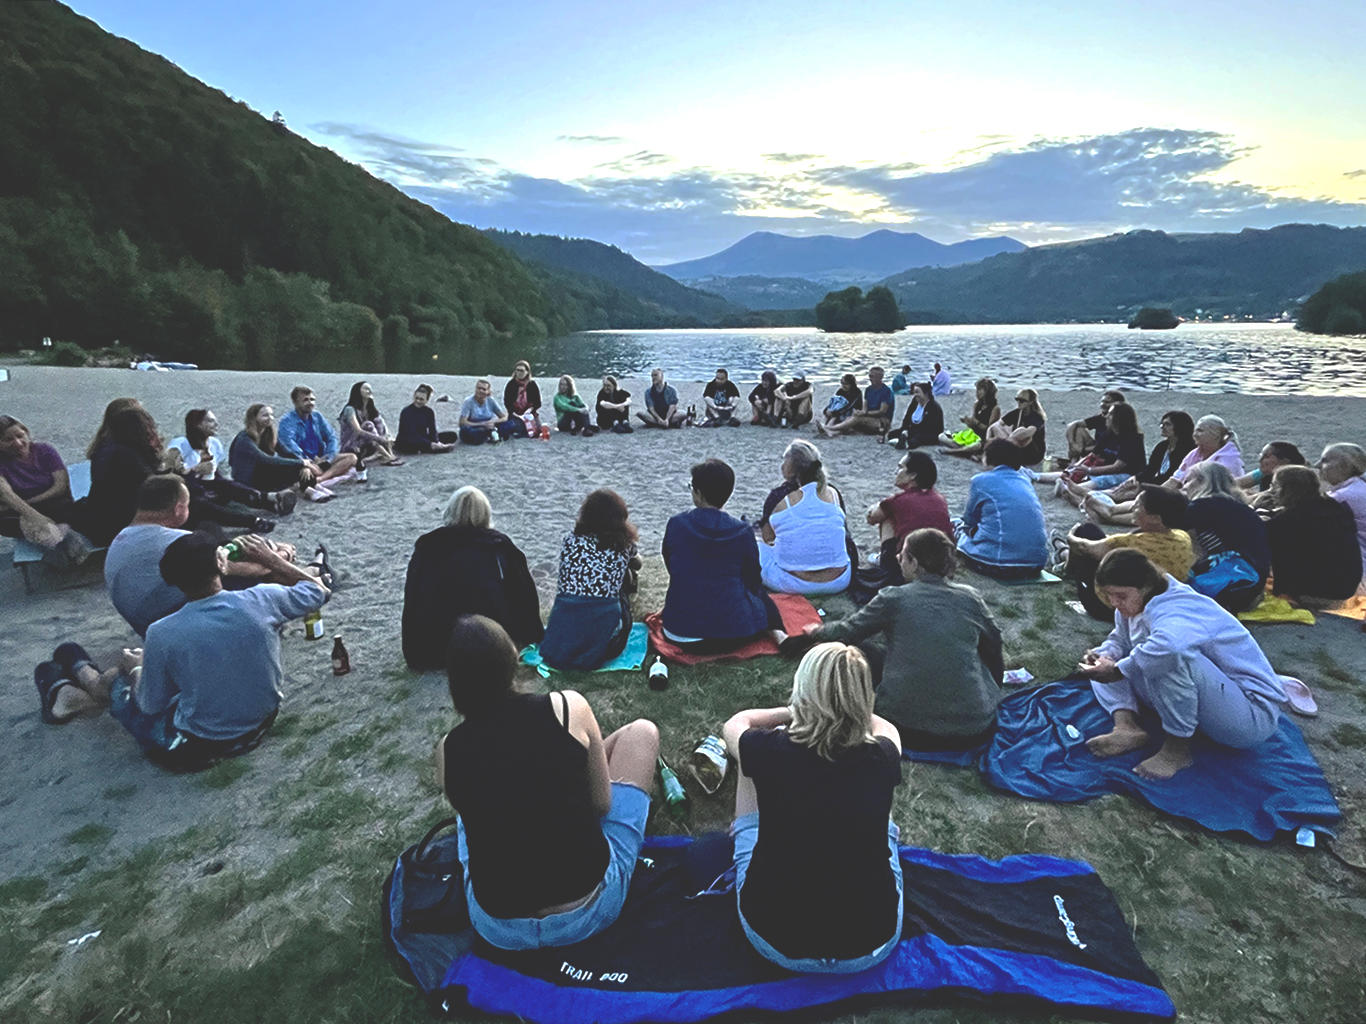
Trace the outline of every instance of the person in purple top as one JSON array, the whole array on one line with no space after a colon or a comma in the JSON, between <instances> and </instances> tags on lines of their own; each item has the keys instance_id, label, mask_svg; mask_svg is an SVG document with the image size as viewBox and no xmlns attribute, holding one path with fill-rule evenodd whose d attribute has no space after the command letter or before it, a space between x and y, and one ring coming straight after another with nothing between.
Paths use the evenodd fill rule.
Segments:
<instances>
[{"instance_id":1,"label":"person in purple top","mask_svg":"<svg viewBox=\"0 0 1366 1024\"><path fill-rule=\"evenodd\" d=\"M69 476L61 457L51 445L33 441L27 427L13 416L0 416L0 535L17 538L22 537L54 553L60 551L73 561L84 561L91 549L84 537L70 527L75 508L69 485Z\"/></svg>"}]
</instances>

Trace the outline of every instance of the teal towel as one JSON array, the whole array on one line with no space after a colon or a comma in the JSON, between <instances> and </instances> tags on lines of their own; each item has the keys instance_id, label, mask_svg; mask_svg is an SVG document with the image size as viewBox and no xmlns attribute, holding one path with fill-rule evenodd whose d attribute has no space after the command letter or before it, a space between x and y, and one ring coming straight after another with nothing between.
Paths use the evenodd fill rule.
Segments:
<instances>
[{"instance_id":1,"label":"teal towel","mask_svg":"<svg viewBox=\"0 0 1366 1024\"><path fill-rule=\"evenodd\" d=\"M648 652L649 640L648 628L642 621L633 624L624 650L615 658L605 663L594 671L599 672L632 671L641 669ZM548 677L554 670L543 662L537 645L529 645L520 652L520 662L534 667L542 677Z\"/></svg>"}]
</instances>

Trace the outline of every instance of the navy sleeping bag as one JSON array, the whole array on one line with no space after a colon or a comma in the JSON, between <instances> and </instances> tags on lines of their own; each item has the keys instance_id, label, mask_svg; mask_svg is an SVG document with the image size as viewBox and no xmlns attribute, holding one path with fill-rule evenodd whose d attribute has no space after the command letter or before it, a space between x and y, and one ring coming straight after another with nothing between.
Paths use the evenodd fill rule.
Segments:
<instances>
[{"instance_id":1,"label":"navy sleeping bag","mask_svg":"<svg viewBox=\"0 0 1366 1024\"><path fill-rule=\"evenodd\" d=\"M403 854L386 884L382 904L384 933L406 976L418 985L436 1013L456 1013L468 1007L545 1024L692 1022L733 1011L789 1011L850 1001L888 1003L941 1001L947 996L1090 1018L1172 1019L1176 1008L1139 954L1113 895L1087 864L1044 856L1015 856L998 862L904 847L905 919L902 940L893 955L873 969L854 975L798 975L778 967L753 952L740 927L729 866L732 845L727 835L647 839L622 915L612 927L582 944L545 950L513 952L493 948L473 934L466 915L455 836L430 836Z\"/></svg>"}]
</instances>

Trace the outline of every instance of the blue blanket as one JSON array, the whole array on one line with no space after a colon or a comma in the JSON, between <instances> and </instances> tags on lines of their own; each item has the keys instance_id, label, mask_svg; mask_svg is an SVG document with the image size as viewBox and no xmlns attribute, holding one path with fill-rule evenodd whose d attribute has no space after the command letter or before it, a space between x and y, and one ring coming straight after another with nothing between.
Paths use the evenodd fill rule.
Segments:
<instances>
[{"instance_id":1,"label":"blue blanket","mask_svg":"<svg viewBox=\"0 0 1366 1024\"><path fill-rule=\"evenodd\" d=\"M1152 755L1160 745L1160 724L1144 721L1157 738L1144 750L1110 759L1096 759L1085 746L1086 739L1110 731L1111 717L1099 706L1085 680L1063 680L1011 695L1000 702L997 732L981 765L985 780L996 788L1033 799L1057 802L1080 802L1111 792L1128 794L1168 814L1194 822L1216 832L1242 833L1266 842L1283 830L1293 833L1303 826L1328 831L1342 816L1321 769L1290 717L1282 716L1278 733L1253 749L1237 750L1217 745L1197 734L1192 746L1195 764L1166 781L1146 780L1131 770L1138 762Z\"/></svg>"},{"instance_id":2,"label":"blue blanket","mask_svg":"<svg viewBox=\"0 0 1366 1024\"><path fill-rule=\"evenodd\" d=\"M537 951L507 952L487 945L468 927L454 837L447 835L401 856L382 898L385 937L408 979L416 983L439 1013L473 1009L545 1024L692 1022L731 1012L792 1011L853 1000L897 1003L968 999L1093 1019L1122 1017L1172 1019L1176 1010L1154 974L1143 961L1113 895L1087 864L1044 856L1015 856L997 862L903 846L905 909L902 942L879 966L855 975L797 975L761 958L748 943L738 922L735 893L717 878L731 862L731 843L726 835L647 839L621 918L606 931L581 944Z\"/></svg>"}]
</instances>

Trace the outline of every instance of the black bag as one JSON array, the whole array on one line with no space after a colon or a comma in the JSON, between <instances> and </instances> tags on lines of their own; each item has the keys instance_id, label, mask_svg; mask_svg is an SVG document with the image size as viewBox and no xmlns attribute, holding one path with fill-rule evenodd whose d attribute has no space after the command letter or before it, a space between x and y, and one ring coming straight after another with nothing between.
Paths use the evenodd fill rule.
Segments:
<instances>
[{"instance_id":1,"label":"black bag","mask_svg":"<svg viewBox=\"0 0 1366 1024\"><path fill-rule=\"evenodd\" d=\"M403 881L401 914L402 926L405 931L417 933L445 933L458 932L470 927L463 882L463 867L458 858L458 840L454 834L438 838L440 834L453 827L459 819L452 817L435 824L418 844L405 850L399 858Z\"/></svg>"}]
</instances>

